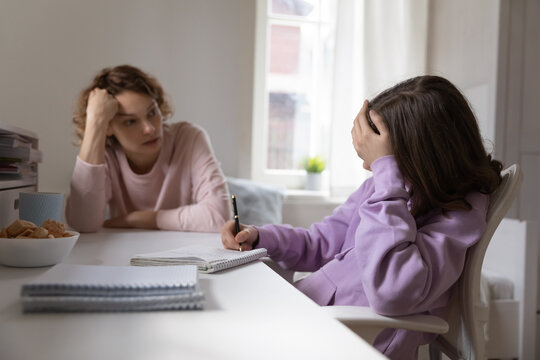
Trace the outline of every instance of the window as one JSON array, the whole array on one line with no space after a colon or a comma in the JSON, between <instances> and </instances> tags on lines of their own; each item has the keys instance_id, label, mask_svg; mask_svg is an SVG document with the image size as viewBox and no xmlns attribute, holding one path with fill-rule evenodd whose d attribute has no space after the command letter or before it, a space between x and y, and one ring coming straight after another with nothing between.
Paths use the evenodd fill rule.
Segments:
<instances>
[{"instance_id":1,"label":"window","mask_svg":"<svg viewBox=\"0 0 540 360\"><path fill-rule=\"evenodd\" d=\"M370 99L383 90L407 78L426 73L428 0L408 0L397 3L372 0L257 0L252 154L252 179L263 182L281 184L290 189L302 189L305 182L305 172L300 165L306 156L320 155L327 159L326 184L331 196L347 196L372 174L362 168L363 163L354 150L350 133L352 122L362 105L364 99Z\"/></svg>"},{"instance_id":2,"label":"window","mask_svg":"<svg viewBox=\"0 0 540 360\"><path fill-rule=\"evenodd\" d=\"M253 155L253 178L260 181L283 184L292 188L302 187L305 173L302 167L302 161L308 156L320 155L328 159L330 121L335 13L336 0L259 0L257 6L256 72L255 79Z\"/></svg>"}]
</instances>

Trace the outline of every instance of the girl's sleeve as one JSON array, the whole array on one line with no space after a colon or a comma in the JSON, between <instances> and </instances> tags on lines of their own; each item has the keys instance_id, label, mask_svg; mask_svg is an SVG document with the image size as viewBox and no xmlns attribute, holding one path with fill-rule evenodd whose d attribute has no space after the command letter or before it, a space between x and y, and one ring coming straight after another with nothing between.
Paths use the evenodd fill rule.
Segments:
<instances>
[{"instance_id":1,"label":"girl's sleeve","mask_svg":"<svg viewBox=\"0 0 540 360\"><path fill-rule=\"evenodd\" d=\"M192 152L191 172L192 176L192 197L195 203L174 209L164 210L158 210L157 221L158 228L166 230L173 230L207 232L219 232L231 213L228 191L225 177L211 147L209 138L205 131L201 130L195 136Z\"/></svg>"},{"instance_id":2,"label":"girl's sleeve","mask_svg":"<svg viewBox=\"0 0 540 360\"><path fill-rule=\"evenodd\" d=\"M438 306L437 301L441 301L443 295L456 282L462 271L467 249L481 237L485 228L487 208L490 197L478 193L472 194L466 198L472 206L471 210L441 212L432 216L427 222L418 229L415 221L407 206L409 195L405 188L404 181L393 156L388 156L379 159L372 164L374 183L374 192L358 210L362 220L356 232L355 241L355 249L361 271L362 284L371 307L378 313L392 316L423 312Z\"/></svg>"},{"instance_id":3,"label":"girl's sleeve","mask_svg":"<svg viewBox=\"0 0 540 360\"><path fill-rule=\"evenodd\" d=\"M266 248L270 257L279 263L282 267L298 271L315 271L332 259L340 250L343 246L352 216L357 206L354 199L361 193L362 188L348 198L345 203L334 210L333 214L327 217L318 223L314 223L309 229L293 227L289 225L266 225L257 228L259 232L259 242L258 247Z\"/></svg>"},{"instance_id":4,"label":"girl's sleeve","mask_svg":"<svg viewBox=\"0 0 540 360\"><path fill-rule=\"evenodd\" d=\"M111 197L111 183L109 178L107 166L105 164L97 165L90 164L77 157L77 158L70 185L70 194L66 203L66 219L68 224L75 229L81 232L94 232L99 230L102 226L105 217L107 205Z\"/></svg>"}]
</instances>

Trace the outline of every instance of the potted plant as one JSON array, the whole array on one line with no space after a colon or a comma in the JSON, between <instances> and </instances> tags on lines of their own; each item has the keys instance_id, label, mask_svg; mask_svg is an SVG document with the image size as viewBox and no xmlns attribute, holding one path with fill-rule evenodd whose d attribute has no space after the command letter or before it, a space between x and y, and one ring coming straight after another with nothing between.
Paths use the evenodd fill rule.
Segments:
<instances>
[{"instance_id":1,"label":"potted plant","mask_svg":"<svg viewBox=\"0 0 540 360\"><path fill-rule=\"evenodd\" d=\"M320 156L318 155L313 157L307 157L304 161L303 166L307 173L306 180L306 190L321 190L322 180L322 173L326 166L326 161Z\"/></svg>"}]
</instances>

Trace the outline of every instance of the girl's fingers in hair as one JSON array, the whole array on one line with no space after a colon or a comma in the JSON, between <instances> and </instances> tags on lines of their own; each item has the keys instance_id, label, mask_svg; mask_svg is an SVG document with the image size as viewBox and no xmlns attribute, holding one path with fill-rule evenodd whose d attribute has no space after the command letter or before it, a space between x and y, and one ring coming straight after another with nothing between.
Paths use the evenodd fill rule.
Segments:
<instances>
[{"instance_id":1,"label":"girl's fingers in hair","mask_svg":"<svg viewBox=\"0 0 540 360\"><path fill-rule=\"evenodd\" d=\"M361 127L362 132L366 126L369 127L369 124L367 118L368 101L366 100L364 100L362 107L360 111L360 115L359 124Z\"/></svg>"},{"instance_id":2,"label":"girl's fingers in hair","mask_svg":"<svg viewBox=\"0 0 540 360\"><path fill-rule=\"evenodd\" d=\"M367 100L364 100L362 107L356 117L354 123L357 130L357 135L361 135L363 131L363 126L368 125L367 123L366 114L368 102Z\"/></svg>"},{"instance_id":3,"label":"girl's fingers in hair","mask_svg":"<svg viewBox=\"0 0 540 360\"><path fill-rule=\"evenodd\" d=\"M370 118L381 134L384 132L385 133L387 132L387 128L381 116L373 110L370 110L369 113Z\"/></svg>"},{"instance_id":4,"label":"girl's fingers in hair","mask_svg":"<svg viewBox=\"0 0 540 360\"><path fill-rule=\"evenodd\" d=\"M362 118L363 116L365 120L365 112L367 108L367 101L364 101L364 103L361 109L354 120L353 123L352 133L353 137L353 141L357 142L361 140L363 134L362 123Z\"/></svg>"}]
</instances>

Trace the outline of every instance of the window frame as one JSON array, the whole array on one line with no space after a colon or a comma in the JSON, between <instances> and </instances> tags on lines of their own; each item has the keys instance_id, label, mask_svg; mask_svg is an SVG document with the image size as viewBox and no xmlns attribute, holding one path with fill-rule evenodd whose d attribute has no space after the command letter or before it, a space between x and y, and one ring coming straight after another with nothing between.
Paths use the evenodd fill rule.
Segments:
<instances>
[{"instance_id":1,"label":"window frame","mask_svg":"<svg viewBox=\"0 0 540 360\"><path fill-rule=\"evenodd\" d=\"M268 143L268 112L269 108L266 78L269 66L269 55L267 51L270 35L268 31L270 20L268 9L272 0L257 0L256 7L255 46L253 100L252 129L252 139L251 176L253 180L266 183L283 185L288 189L302 189L305 184L306 172L302 169L267 169ZM273 18L272 22L284 25L313 24L325 23L324 21L307 19L299 19L292 16L280 15L277 19ZM329 155L329 142L321 152L325 155ZM318 68L319 54L315 54L314 69ZM314 120L317 125L325 123L319 120ZM324 170L323 176L328 177L328 170ZM311 143L310 148L311 154L313 145ZM318 109L318 104L312 113ZM330 129L330 122L326 123Z\"/></svg>"}]
</instances>

